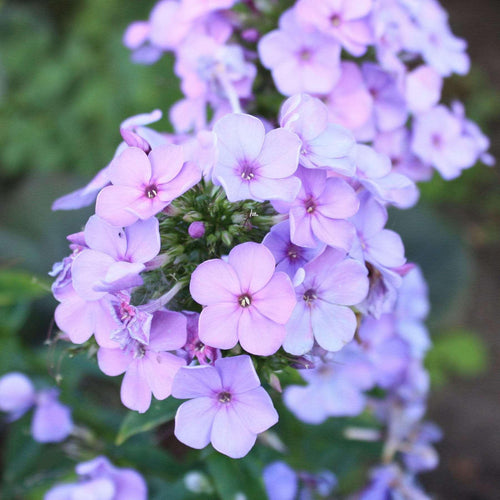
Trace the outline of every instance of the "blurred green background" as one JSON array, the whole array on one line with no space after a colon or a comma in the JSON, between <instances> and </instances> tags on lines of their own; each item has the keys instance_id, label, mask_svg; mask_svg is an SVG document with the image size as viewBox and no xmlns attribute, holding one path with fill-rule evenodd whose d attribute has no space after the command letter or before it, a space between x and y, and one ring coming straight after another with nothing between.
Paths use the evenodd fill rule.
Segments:
<instances>
[{"instance_id":1,"label":"blurred green background","mask_svg":"<svg viewBox=\"0 0 500 500\"><path fill-rule=\"evenodd\" d=\"M92 362L77 354L73 360L56 346L43 344L52 336L55 301L50 297L48 273L53 263L68 254L65 236L80 229L90 214L90 210L51 213L50 206L55 198L85 184L93 174L109 162L120 139L118 124L128 116L161 108L166 116L170 105L180 97L177 80L171 72L172 59L164 57L154 66L133 65L120 39L129 22L147 17L155 1L127 2L116 0L18 0L0 2L0 243L0 375L11 370L25 371L40 384L55 384L63 373L63 400L75 404L77 420L89 425L97 436L119 426L122 415L115 384L99 375ZM432 313L429 321L435 346L428 359L434 390L430 404L430 416L444 428L446 438L439 446L443 463L439 470L423 477L427 487L441 498L490 499L500 490L500 471L498 415L500 411L498 371L500 363L498 338L500 283L500 186L498 169L478 165L453 182L444 182L437 176L423 187L420 206L407 212L391 212L390 227L402 233L409 258L421 264L431 287ZM445 101L458 98L464 101L469 114L492 139L492 153L499 158L500 128L499 60L495 44L499 22L498 0L476 0L473 13L466 0L448 0L443 3L450 12L453 31L469 39L474 68L467 78L450 78L445 87ZM30 490L34 499L67 469L58 470L62 454L71 456L72 450L42 447L26 438L26 421L9 427L1 426L3 498L25 498ZM170 455L144 451L144 467L151 467L158 478L157 491L162 491L162 468ZM127 461L137 452L133 444L116 450L116 459ZM96 413L93 405L83 409L77 402L86 397L97 407L108 401L110 409ZM166 117L156 125L159 130L170 130ZM177 465L171 463L169 477L175 484ZM41 454L47 462L39 468Z\"/></svg>"}]
</instances>

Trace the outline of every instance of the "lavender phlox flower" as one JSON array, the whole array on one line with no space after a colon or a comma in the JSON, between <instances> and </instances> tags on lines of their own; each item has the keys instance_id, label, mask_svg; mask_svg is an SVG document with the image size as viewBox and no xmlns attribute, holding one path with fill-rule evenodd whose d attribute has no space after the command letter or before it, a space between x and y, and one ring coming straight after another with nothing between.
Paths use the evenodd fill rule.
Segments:
<instances>
[{"instance_id":1,"label":"lavender phlox flower","mask_svg":"<svg viewBox=\"0 0 500 500\"><path fill-rule=\"evenodd\" d=\"M275 260L270 250L265 245L249 242L233 247L226 262L220 259L208 260L199 265L191 276L190 291L194 300L205 306L200 315L199 324L199 337L204 344L221 349L232 349L239 340L243 349L252 354L267 356L276 352L283 342L286 332L285 325L289 319L296 302L294 290L289 277L284 272L275 272Z\"/></svg>"},{"instance_id":2,"label":"lavender phlox flower","mask_svg":"<svg viewBox=\"0 0 500 500\"><path fill-rule=\"evenodd\" d=\"M341 76L336 85L326 99L326 104L328 111L330 122L338 124L350 130L356 130L362 127L370 118L373 112L373 98L367 87L360 68L355 62L345 61L341 63Z\"/></svg>"},{"instance_id":3,"label":"lavender phlox flower","mask_svg":"<svg viewBox=\"0 0 500 500\"><path fill-rule=\"evenodd\" d=\"M376 136L372 147L378 152L387 156L391 159L392 167L392 172L402 174L415 182L422 181L427 181L431 179L433 174L433 170L432 166L421 161L411 150L411 132L405 127L400 128L389 132L380 133Z\"/></svg>"},{"instance_id":4,"label":"lavender phlox flower","mask_svg":"<svg viewBox=\"0 0 500 500\"><path fill-rule=\"evenodd\" d=\"M402 92L401 86L395 77L390 73L384 70L377 64L369 62L364 62L361 68L365 85L373 100L372 107L372 113L368 121L361 127L355 131L356 139L363 141L372 141L377 131L386 131L393 130L405 124L408 116L408 112L405 98Z\"/></svg>"},{"instance_id":5,"label":"lavender phlox flower","mask_svg":"<svg viewBox=\"0 0 500 500\"><path fill-rule=\"evenodd\" d=\"M148 152L151 148L167 143L166 137L150 128L144 126L157 121L161 118L162 114L160 110L155 110L148 114L140 114L129 118L120 124L120 131L125 141L120 144L117 149L114 156L118 155L129 145L136 145ZM93 203L98 193L111 182L109 175L109 165L97 173L94 177L85 187L68 194L55 200L52 206L52 210L65 210L78 209L89 205Z\"/></svg>"},{"instance_id":6,"label":"lavender phlox flower","mask_svg":"<svg viewBox=\"0 0 500 500\"><path fill-rule=\"evenodd\" d=\"M115 467L105 456L99 456L89 461L80 463L76 467L76 472L79 477L78 482L56 485L45 494L44 500L74 500L79 499L112 500L147 500L147 484L141 475L133 469Z\"/></svg>"},{"instance_id":7,"label":"lavender phlox flower","mask_svg":"<svg viewBox=\"0 0 500 500\"><path fill-rule=\"evenodd\" d=\"M128 226L140 219L147 220L165 208L170 202L184 193L199 181L201 177L201 173L198 167L191 162L184 162L184 155L182 146L166 144L153 149L147 156L140 148L131 147L126 149L112 161L109 167L109 175L112 185L106 187L99 193L96 203L96 214L116 226Z\"/></svg>"},{"instance_id":8,"label":"lavender phlox flower","mask_svg":"<svg viewBox=\"0 0 500 500\"><path fill-rule=\"evenodd\" d=\"M230 114L219 120L213 128L217 138L218 155L213 174L214 178L223 186L227 196L230 201L253 199L260 201L269 200L281 200L292 201L296 196L300 188L300 180L293 175L297 169L300 144L299 138L293 133L282 128L272 130L266 134L264 125L258 118L244 114Z\"/></svg>"},{"instance_id":9,"label":"lavender phlox flower","mask_svg":"<svg viewBox=\"0 0 500 500\"><path fill-rule=\"evenodd\" d=\"M291 242L290 233L290 224L287 219L273 226L268 234L264 238L262 243L270 249L276 261L276 270L286 272L292 280L299 268L303 268L305 264L321 253L324 249L325 245L321 243L315 248L311 248L301 247Z\"/></svg>"},{"instance_id":10,"label":"lavender phlox flower","mask_svg":"<svg viewBox=\"0 0 500 500\"><path fill-rule=\"evenodd\" d=\"M97 300L105 296L109 292L115 292L141 285L143 281L139 274L146 269L146 263L156 257L160 250L159 222L156 218L136 222L130 226L123 228L113 226L95 214L90 218L85 227L85 238L88 248L81 251L74 260L71 270L74 290L85 300Z\"/></svg>"},{"instance_id":11,"label":"lavender phlox flower","mask_svg":"<svg viewBox=\"0 0 500 500\"><path fill-rule=\"evenodd\" d=\"M399 268L405 264L404 246L399 235L393 231L384 228L388 218L387 210L371 196L369 192L363 192L360 197L360 208L358 212L351 220L356 227L357 235L350 253L354 258L367 263L370 273L370 292L362 308L378 318L383 312L390 312L396 300L396 290L401 284L402 280Z\"/></svg>"},{"instance_id":12,"label":"lavender phlox flower","mask_svg":"<svg viewBox=\"0 0 500 500\"><path fill-rule=\"evenodd\" d=\"M7 412L9 421L13 421L19 418L35 404L36 399L36 395L34 387L30 379L24 374L17 372L11 372L4 375L0 378L0 411Z\"/></svg>"},{"instance_id":13,"label":"lavender phlox flower","mask_svg":"<svg viewBox=\"0 0 500 500\"><path fill-rule=\"evenodd\" d=\"M281 126L297 134L302 143L300 153L300 164L307 168L315 168L328 169L343 175L351 176L354 172L355 167L350 155L355 144L354 138L351 132L343 127L329 122L328 117L328 111L323 102L306 94L298 94L286 100L281 108L280 117Z\"/></svg>"},{"instance_id":14,"label":"lavender phlox flower","mask_svg":"<svg viewBox=\"0 0 500 500\"><path fill-rule=\"evenodd\" d=\"M419 197L419 191L414 181L402 173L392 171L390 158L384 154L377 151L371 147L363 144L357 144L353 154L357 167L355 179L377 199L384 204L390 204L402 208L409 208L415 205ZM354 179L352 183L356 187Z\"/></svg>"},{"instance_id":15,"label":"lavender phlox flower","mask_svg":"<svg viewBox=\"0 0 500 500\"><path fill-rule=\"evenodd\" d=\"M181 88L186 97L193 99L204 97L208 101L216 104L221 100L228 100L238 107L237 99L251 97L253 81L256 74L256 69L254 65L246 61L244 52L240 46L217 41L210 36L195 33L191 35L179 49L175 66L175 72L181 79Z\"/></svg>"},{"instance_id":16,"label":"lavender phlox flower","mask_svg":"<svg viewBox=\"0 0 500 500\"><path fill-rule=\"evenodd\" d=\"M189 364L196 358L200 365L213 364L215 360L220 358L221 356L220 350L209 346L205 344L199 339L198 333L199 313L185 311L182 313L186 316L187 322L187 340L182 349L187 356L187 363Z\"/></svg>"},{"instance_id":17,"label":"lavender phlox flower","mask_svg":"<svg viewBox=\"0 0 500 500\"><path fill-rule=\"evenodd\" d=\"M416 114L427 111L439 103L443 85L443 78L433 67L426 65L421 65L407 74L405 84L405 98L408 108L411 112Z\"/></svg>"},{"instance_id":18,"label":"lavender phlox flower","mask_svg":"<svg viewBox=\"0 0 500 500\"><path fill-rule=\"evenodd\" d=\"M412 150L421 160L435 167L444 179L448 180L458 177L463 169L472 167L483 152L483 148L469 135L464 132L462 120L444 106L439 105L426 112L416 116L413 129Z\"/></svg>"},{"instance_id":19,"label":"lavender phlox flower","mask_svg":"<svg viewBox=\"0 0 500 500\"><path fill-rule=\"evenodd\" d=\"M278 422L278 415L269 396L262 387L250 357L245 355L218 359L213 366L182 367L175 377L171 394L178 399L191 399L180 406L175 417L175 435L182 442L193 448L200 449L211 443L216 450L233 458L240 458L246 455L255 443L257 436Z\"/></svg>"},{"instance_id":20,"label":"lavender phlox flower","mask_svg":"<svg viewBox=\"0 0 500 500\"><path fill-rule=\"evenodd\" d=\"M374 40L369 19L369 15L373 6L372 0L358 0L354 2L347 0L299 0L296 6L298 17L305 27L315 29L338 40L346 50L355 56L361 56L366 52L367 46Z\"/></svg>"},{"instance_id":21,"label":"lavender phlox flower","mask_svg":"<svg viewBox=\"0 0 500 500\"><path fill-rule=\"evenodd\" d=\"M259 54L262 64L272 71L272 75L278 91L284 95L289 96L302 92L314 94L326 94L330 92L340 76L340 57L341 47L337 41L321 33L305 31L298 21L295 9L289 9L281 15L279 22L279 29L266 34L260 41L258 45Z\"/></svg>"},{"instance_id":22,"label":"lavender phlox flower","mask_svg":"<svg viewBox=\"0 0 500 500\"><path fill-rule=\"evenodd\" d=\"M389 388L401 383L406 374L406 369L411 356L410 348L407 342L399 337L396 327L396 320L394 316L390 314L384 314L378 319L371 317L365 317L359 329L359 335L364 351L372 363L377 384L383 388Z\"/></svg>"},{"instance_id":23,"label":"lavender phlox flower","mask_svg":"<svg viewBox=\"0 0 500 500\"><path fill-rule=\"evenodd\" d=\"M97 355L99 367L106 375L115 376L125 373L121 387L121 399L124 405L141 413L146 412L151 403L151 393L157 400L162 400L170 396L173 378L180 367L186 364L185 360L169 352L181 348L186 343L186 317L180 313L163 310L154 313L151 325L148 345L130 337L126 343L122 338L115 348L100 348Z\"/></svg>"},{"instance_id":24,"label":"lavender phlox flower","mask_svg":"<svg viewBox=\"0 0 500 500\"><path fill-rule=\"evenodd\" d=\"M412 472L417 473L434 469L438 466L439 461L439 457L436 451L432 445L442 439L442 431L438 426L431 422L422 422L414 428L408 437L409 438L403 445L401 449L403 460L407 469Z\"/></svg>"},{"instance_id":25,"label":"lavender phlox flower","mask_svg":"<svg viewBox=\"0 0 500 500\"><path fill-rule=\"evenodd\" d=\"M338 351L353 338L357 325L356 316L349 306L358 304L365 298L368 291L367 271L363 264L353 259L347 258L344 252L328 247L323 253L304 266L305 277L301 284L296 287L297 303L290 319L287 324L287 335L284 341L283 346L286 351L295 355L301 355L311 351L315 341L324 349L328 351Z\"/></svg>"},{"instance_id":26,"label":"lavender phlox flower","mask_svg":"<svg viewBox=\"0 0 500 500\"><path fill-rule=\"evenodd\" d=\"M328 471L324 471L314 474L303 471L296 471L282 461L277 461L271 463L265 467L262 474L264 483L269 500L295 500L298 498L301 500L308 500L317 497L328 497L337 483L335 475Z\"/></svg>"},{"instance_id":27,"label":"lavender phlox flower","mask_svg":"<svg viewBox=\"0 0 500 500\"><path fill-rule=\"evenodd\" d=\"M296 245L309 248L317 248L320 242L347 251L351 248L355 234L355 230L350 222L346 220L357 212L359 205L359 201L354 190L346 181L335 177L327 178L327 173L322 170L300 168L296 171L302 182L301 188L294 202L290 204L282 202L272 204L281 213L289 212L291 241Z\"/></svg>"},{"instance_id":28,"label":"lavender phlox flower","mask_svg":"<svg viewBox=\"0 0 500 500\"><path fill-rule=\"evenodd\" d=\"M359 346L352 343L340 352L332 355L322 363L318 361L314 369L300 371L300 375L306 380L307 386L291 385L285 389L283 397L287 407L298 419L311 424L320 424L329 417L348 416L358 416L364 409L367 402L364 392L374 386L373 367Z\"/></svg>"},{"instance_id":29,"label":"lavender phlox flower","mask_svg":"<svg viewBox=\"0 0 500 500\"><path fill-rule=\"evenodd\" d=\"M36 402L31 425L31 432L33 437L36 441L44 443L49 442L59 442L64 440L69 436L73 429L73 422L71 416L71 409L67 406L59 402L58 397L59 391L56 389L47 389L39 392L36 396Z\"/></svg>"},{"instance_id":30,"label":"lavender phlox flower","mask_svg":"<svg viewBox=\"0 0 500 500\"><path fill-rule=\"evenodd\" d=\"M379 500L389 498L399 498L411 500L430 500L430 497L423 492L416 484L413 475L404 473L398 465L394 464L390 464L374 468L371 473L369 485L360 493L359 500Z\"/></svg>"}]
</instances>

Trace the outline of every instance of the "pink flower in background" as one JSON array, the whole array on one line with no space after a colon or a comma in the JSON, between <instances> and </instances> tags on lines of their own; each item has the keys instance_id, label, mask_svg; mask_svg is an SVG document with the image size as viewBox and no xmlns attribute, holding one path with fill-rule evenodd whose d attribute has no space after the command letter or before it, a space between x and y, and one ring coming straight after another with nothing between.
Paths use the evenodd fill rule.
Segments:
<instances>
[{"instance_id":1,"label":"pink flower in background","mask_svg":"<svg viewBox=\"0 0 500 500\"><path fill-rule=\"evenodd\" d=\"M199 337L201 341L210 346L222 349L231 349L239 341L243 349L252 354L267 356L277 351L281 345L286 334L285 325L289 319L296 302L294 290L289 277L284 273L275 271L275 261L271 252L264 245L248 242L234 247L229 254L227 262L220 259L206 261L199 265L191 276L190 291L194 300L205 306L200 315L199 326Z\"/></svg>"},{"instance_id":2,"label":"pink flower in background","mask_svg":"<svg viewBox=\"0 0 500 500\"><path fill-rule=\"evenodd\" d=\"M216 450L233 458L240 458L246 455L254 445L258 434L266 430L278 422L278 415L269 396L261 385L250 357L246 355L219 359L211 366L184 367L180 369L175 378L172 388L172 395L179 399L191 399L180 406L175 417L175 435L183 443L197 449L203 448L211 442Z\"/></svg>"},{"instance_id":3,"label":"pink flower in background","mask_svg":"<svg viewBox=\"0 0 500 500\"><path fill-rule=\"evenodd\" d=\"M115 226L129 226L139 219L146 220L162 210L173 200L195 185L201 179L201 173L197 166L190 162L184 163L184 154L181 146L167 144L155 148L147 156L141 149L134 147L128 148L110 163L108 174L112 185L106 187L99 193L96 203L96 214Z\"/></svg>"},{"instance_id":4,"label":"pink flower in background","mask_svg":"<svg viewBox=\"0 0 500 500\"><path fill-rule=\"evenodd\" d=\"M224 187L227 197L230 201L253 199L261 201L268 200L293 200L300 189L300 180L293 176L297 168L300 145L300 139L293 133L287 130L279 128L271 131L266 134L264 124L257 118L244 114L231 114L218 121L213 128L217 137L218 151L218 158L215 165L213 176Z\"/></svg>"},{"instance_id":5,"label":"pink flower in background","mask_svg":"<svg viewBox=\"0 0 500 500\"><path fill-rule=\"evenodd\" d=\"M304 92L314 94L326 94L330 92L340 76L340 56L341 48L337 41L320 33L305 31L298 21L295 9L291 9L282 14L279 23L279 29L266 34L260 41L258 46L260 59L266 68L271 69L274 81L278 90L284 95L290 96L297 93Z\"/></svg>"},{"instance_id":6,"label":"pink flower in background","mask_svg":"<svg viewBox=\"0 0 500 500\"><path fill-rule=\"evenodd\" d=\"M339 41L346 50L355 56L360 56L365 53L368 45L373 42L373 36L368 15L371 13L373 0L299 0L296 7L298 17L305 26L314 28L322 33L326 34Z\"/></svg>"}]
</instances>

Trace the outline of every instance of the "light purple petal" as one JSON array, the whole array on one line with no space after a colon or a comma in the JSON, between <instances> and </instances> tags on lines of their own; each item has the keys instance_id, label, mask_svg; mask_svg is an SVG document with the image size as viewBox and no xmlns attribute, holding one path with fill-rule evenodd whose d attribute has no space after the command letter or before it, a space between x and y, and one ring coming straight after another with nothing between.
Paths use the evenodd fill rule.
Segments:
<instances>
[{"instance_id":1,"label":"light purple petal","mask_svg":"<svg viewBox=\"0 0 500 500\"><path fill-rule=\"evenodd\" d=\"M279 419L278 414L274 407L271 399L267 392L261 386L241 394L234 396L232 405L235 411L238 415L245 426L252 432L257 434L265 431L277 423Z\"/></svg>"},{"instance_id":2,"label":"light purple petal","mask_svg":"<svg viewBox=\"0 0 500 500\"><path fill-rule=\"evenodd\" d=\"M264 177L260 177L255 181L248 183L248 189L251 195L250 198L257 200L276 200L293 201L299 192L301 187L301 181L296 177L291 175L291 177L280 179L269 179Z\"/></svg>"},{"instance_id":3,"label":"light purple petal","mask_svg":"<svg viewBox=\"0 0 500 500\"><path fill-rule=\"evenodd\" d=\"M141 359L135 359L128 367L123 379L120 391L122 403L127 407L140 413L146 412L150 406L151 402L151 389L148 384L144 369L143 363Z\"/></svg>"},{"instance_id":4,"label":"light purple petal","mask_svg":"<svg viewBox=\"0 0 500 500\"><path fill-rule=\"evenodd\" d=\"M12 372L5 375L0 378L0 410L2 411L20 415L35 403L35 389L30 379L22 373Z\"/></svg>"},{"instance_id":5,"label":"light purple petal","mask_svg":"<svg viewBox=\"0 0 500 500\"><path fill-rule=\"evenodd\" d=\"M280 324L285 324L288 320L295 306L296 302L295 292L289 277L285 273L276 272L266 286L253 295L253 304L261 314L274 321Z\"/></svg>"},{"instance_id":6,"label":"light purple petal","mask_svg":"<svg viewBox=\"0 0 500 500\"><path fill-rule=\"evenodd\" d=\"M317 210L326 217L337 219L345 219L352 216L358 211L359 205L359 201L353 188L344 181L337 178L329 178L326 182L325 187L318 201L318 205Z\"/></svg>"},{"instance_id":7,"label":"light purple petal","mask_svg":"<svg viewBox=\"0 0 500 500\"><path fill-rule=\"evenodd\" d=\"M148 158L142 149L132 147L126 149L118 156L113 159L108 168L108 174L109 178L114 185L119 185L139 188L141 186L148 183L151 178L151 165Z\"/></svg>"},{"instance_id":8,"label":"light purple petal","mask_svg":"<svg viewBox=\"0 0 500 500\"><path fill-rule=\"evenodd\" d=\"M216 450L232 458L242 458L249 452L255 443L256 439L256 434L250 431L241 420L231 404L220 407L214 418L211 435L211 443Z\"/></svg>"},{"instance_id":9,"label":"light purple petal","mask_svg":"<svg viewBox=\"0 0 500 500\"><path fill-rule=\"evenodd\" d=\"M132 356L125 351L119 348L100 348L97 354L97 358L99 367L107 376L116 376L125 372L130 364L133 360Z\"/></svg>"},{"instance_id":10,"label":"light purple petal","mask_svg":"<svg viewBox=\"0 0 500 500\"><path fill-rule=\"evenodd\" d=\"M299 137L295 134L285 129L280 128L272 130L266 134L262 150L257 160L260 166L259 170L259 174L272 179L278 179L291 176L297 169L301 144Z\"/></svg>"},{"instance_id":11,"label":"light purple petal","mask_svg":"<svg viewBox=\"0 0 500 500\"><path fill-rule=\"evenodd\" d=\"M87 300L97 300L103 297L107 293L104 291L98 291L97 286L101 285L111 265L115 264L115 260L106 254L92 250L83 250L74 260L72 268L72 276L74 289L81 297Z\"/></svg>"},{"instance_id":12,"label":"light purple petal","mask_svg":"<svg viewBox=\"0 0 500 500\"><path fill-rule=\"evenodd\" d=\"M213 395L219 393L222 388L222 384L219 372L213 366L203 365L205 366L182 367L176 374L172 387L172 396L181 399L209 397L213 397Z\"/></svg>"},{"instance_id":13,"label":"light purple petal","mask_svg":"<svg viewBox=\"0 0 500 500\"><path fill-rule=\"evenodd\" d=\"M324 278L321 284L321 299L334 304L345 305L354 305L360 303L367 296L369 284L367 276L368 272L365 266L356 260L351 259L347 259L339 263L329 270L328 274L325 273Z\"/></svg>"},{"instance_id":14,"label":"light purple petal","mask_svg":"<svg viewBox=\"0 0 500 500\"><path fill-rule=\"evenodd\" d=\"M151 164L152 172L152 179L158 184L168 183L178 175L184 163L184 154L182 146L171 144L165 144L155 148L149 153L148 157Z\"/></svg>"},{"instance_id":15,"label":"light purple petal","mask_svg":"<svg viewBox=\"0 0 500 500\"><path fill-rule=\"evenodd\" d=\"M188 161L183 166L178 175L167 183L162 184L158 184L159 189L158 198L160 200L164 203L170 202L180 196L189 189L200 181L202 173L199 167L194 162Z\"/></svg>"},{"instance_id":16,"label":"light purple petal","mask_svg":"<svg viewBox=\"0 0 500 500\"><path fill-rule=\"evenodd\" d=\"M146 263L152 259L159 253L161 245L159 231L159 220L153 217L143 221L138 221L134 224L124 229L126 237L126 253L122 254L127 258L123 260L129 260L132 262Z\"/></svg>"},{"instance_id":17,"label":"light purple petal","mask_svg":"<svg viewBox=\"0 0 500 500\"><path fill-rule=\"evenodd\" d=\"M39 442L60 442L67 438L73 428L73 422L71 418L71 410L66 406L58 402L56 396L52 397L48 396L46 400L40 402L36 407L31 425L31 432L34 439Z\"/></svg>"},{"instance_id":18,"label":"light purple petal","mask_svg":"<svg viewBox=\"0 0 500 500\"><path fill-rule=\"evenodd\" d=\"M149 343L149 349L156 351L169 351L182 348L186 342L187 336L187 321L185 316L181 313L162 310L155 312L151 325L151 329Z\"/></svg>"},{"instance_id":19,"label":"light purple petal","mask_svg":"<svg viewBox=\"0 0 500 500\"><path fill-rule=\"evenodd\" d=\"M138 187L132 186L115 185L105 187L99 194L96 201L96 214L113 225L121 227L131 225L139 219L139 214L135 211L140 204L144 202L145 197L150 206L150 200L146 198L144 191ZM132 211L130 207L135 207Z\"/></svg>"},{"instance_id":20,"label":"light purple petal","mask_svg":"<svg viewBox=\"0 0 500 500\"><path fill-rule=\"evenodd\" d=\"M328 245L348 251L351 247L355 234L355 228L351 223L345 220L339 220L327 218L318 213L317 215L311 218L311 225L312 231L317 238Z\"/></svg>"},{"instance_id":21,"label":"light purple petal","mask_svg":"<svg viewBox=\"0 0 500 500\"><path fill-rule=\"evenodd\" d=\"M357 325L356 317L353 311L347 307L332 305L317 299L315 302L311 317L312 327L314 334L316 340L321 347L328 351L338 351L354 337Z\"/></svg>"},{"instance_id":22,"label":"light purple petal","mask_svg":"<svg viewBox=\"0 0 500 500\"><path fill-rule=\"evenodd\" d=\"M243 349L252 354L264 356L268 356L275 353L281 346L286 335L286 331L285 326L277 323L260 314L256 308L251 307L242 312L238 326L238 338Z\"/></svg>"},{"instance_id":23,"label":"light purple petal","mask_svg":"<svg viewBox=\"0 0 500 500\"><path fill-rule=\"evenodd\" d=\"M302 355L310 351L314 344L314 338L311 323L311 315L309 307L306 306L304 301L300 301L295 308L289 321L286 326L287 333L283 343L283 347L286 352L296 355Z\"/></svg>"},{"instance_id":24,"label":"light purple petal","mask_svg":"<svg viewBox=\"0 0 500 500\"><path fill-rule=\"evenodd\" d=\"M303 206L295 206L290 209L290 230L291 240L294 244L308 248L315 248L318 244L316 239L314 236L311 225L312 217L308 214Z\"/></svg>"},{"instance_id":25,"label":"light purple petal","mask_svg":"<svg viewBox=\"0 0 500 500\"><path fill-rule=\"evenodd\" d=\"M202 310L199 320L199 337L201 341L209 346L221 349L231 349L238 343L238 325L242 312L242 308L236 303L220 303L207 306Z\"/></svg>"},{"instance_id":26,"label":"light purple petal","mask_svg":"<svg viewBox=\"0 0 500 500\"><path fill-rule=\"evenodd\" d=\"M213 398L205 397L198 398L185 402L178 408L175 419L175 435L178 440L191 447L197 449L202 449L210 443L213 423L217 410L216 403Z\"/></svg>"},{"instance_id":27,"label":"light purple petal","mask_svg":"<svg viewBox=\"0 0 500 500\"><path fill-rule=\"evenodd\" d=\"M263 245L252 242L247 242L234 247L229 254L228 260L238 277L242 293L248 292L255 293L262 289L269 281L274 273L275 265L275 261L273 256L269 249Z\"/></svg>"},{"instance_id":28,"label":"light purple petal","mask_svg":"<svg viewBox=\"0 0 500 500\"><path fill-rule=\"evenodd\" d=\"M191 275L190 290L191 295L195 301L203 305L210 305L222 302L230 304L236 304L237 298L241 293L240 284L236 273L231 265L219 259L213 259L204 262L199 265Z\"/></svg>"},{"instance_id":29,"label":"light purple petal","mask_svg":"<svg viewBox=\"0 0 500 500\"><path fill-rule=\"evenodd\" d=\"M222 358L215 361L215 366L221 378L222 388L226 389L230 392L238 394L254 389L260 386L260 382L250 357L246 355Z\"/></svg>"},{"instance_id":30,"label":"light purple petal","mask_svg":"<svg viewBox=\"0 0 500 500\"><path fill-rule=\"evenodd\" d=\"M148 351L142 360L144 373L150 388L155 398L159 400L163 400L171 394L172 384L175 376L179 369L187 363L184 359L169 353L164 352L156 353Z\"/></svg>"},{"instance_id":31,"label":"light purple petal","mask_svg":"<svg viewBox=\"0 0 500 500\"><path fill-rule=\"evenodd\" d=\"M110 224L96 215L93 215L87 222L84 233L85 241L89 248L106 254L112 257L116 260L120 260L125 254L127 247L127 241L122 228L110 225Z\"/></svg>"}]
</instances>

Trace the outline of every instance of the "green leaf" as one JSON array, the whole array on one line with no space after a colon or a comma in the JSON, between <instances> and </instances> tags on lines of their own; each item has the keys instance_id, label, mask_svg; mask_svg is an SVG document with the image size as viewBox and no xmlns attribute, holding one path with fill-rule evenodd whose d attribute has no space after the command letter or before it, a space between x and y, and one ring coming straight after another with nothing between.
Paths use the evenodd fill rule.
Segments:
<instances>
[{"instance_id":1,"label":"green leaf","mask_svg":"<svg viewBox=\"0 0 500 500\"><path fill-rule=\"evenodd\" d=\"M243 493L247 500L261 500L266 497L261 477L261 467L257 466L252 460L251 455L239 460L235 460L218 453L213 453L207 457L206 462L208 470L212 478L216 491L222 500L237 500Z\"/></svg>"},{"instance_id":2,"label":"green leaf","mask_svg":"<svg viewBox=\"0 0 500 500\"><path fill-rule=\"evenodd\" d=\"M170 397L162 401L155 401L147 412L141 413L131 411L127 414L122 423L115 441L117 445L121 445L128 439L134 435L152 430L160 425L173 419L178 408L182 401Z\"/></svg>"},{"instance_id":3,"label":"green leaf","mask_svg":"<svg viewBox=\"0 0 500 500\"><path fill-rule=\"evenodd\" d=\"M32 274L23 271L9 270L2 270L0 273L0 306L11 306L21 301L35 299L48 294L50 288L48 280L38 278Z\"/></svg>"}]
</instances>

